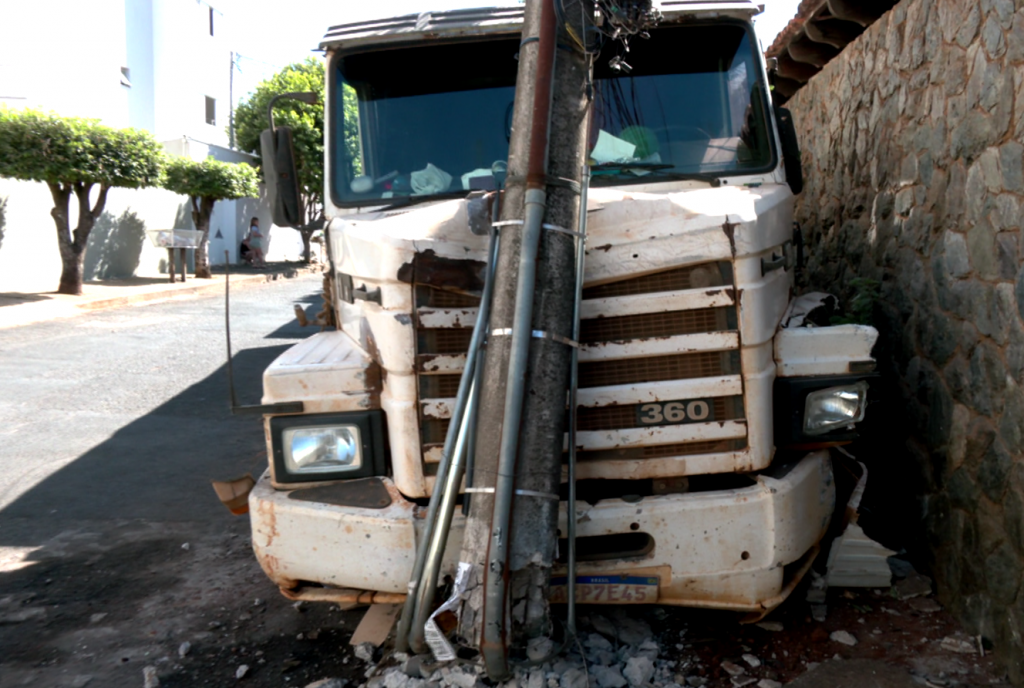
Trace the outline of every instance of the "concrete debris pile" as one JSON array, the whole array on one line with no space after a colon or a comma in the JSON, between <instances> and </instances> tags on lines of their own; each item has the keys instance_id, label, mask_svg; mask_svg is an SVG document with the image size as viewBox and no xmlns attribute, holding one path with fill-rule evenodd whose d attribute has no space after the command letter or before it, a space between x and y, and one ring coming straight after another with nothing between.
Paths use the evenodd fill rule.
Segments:
<instances>
[{"instance_id":1,"label":"concrete debris pile","mask_svg":"<svg viewBox=\"0 0 1024 688\"><path fill-rule=\"evenodd\" d=\"M527 648L527 661L516 667L514 677L501 684L501 688L635 688L643 686L655 688L691 688L705 685L706 679L693 675L698 664L695 657L681 656L677 650L672 652L673 660L659 659L661 647L646 621L628 617L617 618L613 621L599 614L587 619L581 618L579 637L561 652L549 638L532 641ZM397 663L387 667L371 665L367 672L366 688L479 688L486 673L481 665L475 662L436 663L430 655L407 656L399 653L391 657Z\"/></svg>"},{"instance_id":2,"label":"concrete debris pile","mask_svg":"<svg viewBox=\"0 0 1024 688\"><path fill-rule=\"evenodd\" d=\"M548 638L531 642L526 650L527 660L516 666L513 678L501 684L499 688L700 688L709 684L710 668L702 667L699 660L685 642L685 630L655 636L647 621L623 615L612 619L597 614L580 618L578 639L564 648L557 648ZM369 660L364 688L481 688L488 684L482 665L474 661L436 662L432 656L394 653L377 664ZM733 685L772 688L782 685L769 678L758 676L761 661L753 654L742 656L743 666L735 665L730 673ZM357 647L357 655L369 656L370 648L362 654Z\"/></svg>"}]
</instances>

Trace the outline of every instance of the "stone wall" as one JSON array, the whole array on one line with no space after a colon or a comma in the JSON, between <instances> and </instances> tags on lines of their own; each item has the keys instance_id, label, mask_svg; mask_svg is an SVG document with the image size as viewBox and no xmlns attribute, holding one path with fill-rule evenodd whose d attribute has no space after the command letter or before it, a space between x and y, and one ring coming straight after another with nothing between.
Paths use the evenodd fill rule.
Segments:
<instances>
[{"instance_id":1,"label":"stone wall","mask_svg":"<svg viewBox=\"0 0 1024 688\"><path fill-rule=\"evenodd\" d=\"M1024 319L1024 279L1022 239L1024 192L1024 0L904 0L834 59L789 101L800 137L806 185L796 212L810 249L805 283L850 298L856 276L881 282L881 298L875 310L883 390L894 413L864 458L877 467L876 476L902 476L889 498L915 507L902 511L916 526L908 543L930 566L943 600L971 631L991 639L1015 682L1024 685Z\"/></svg>"}]
</instances>

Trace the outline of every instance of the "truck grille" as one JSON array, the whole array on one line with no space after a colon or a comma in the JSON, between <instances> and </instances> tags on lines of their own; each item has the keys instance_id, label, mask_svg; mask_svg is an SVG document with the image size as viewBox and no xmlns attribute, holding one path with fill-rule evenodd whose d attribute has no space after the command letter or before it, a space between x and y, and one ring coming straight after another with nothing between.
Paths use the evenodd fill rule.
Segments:
<instances>
[{"instance_id":1,"label":"truck grille","mask_svg":"<svg viewBox=\"0 0 1024 688\"><path fill-rule=\"evenodd\" d=\"M641 478L643 461L744 451L747 446L745 410L733 272L729 262L713 262L662 271L585 288L579 371L578 453L584 477L587 465L609 462L642 462L631 474ZM418 360L423 362L419 369L420 425L427 474L439 460L457 390L479 299L472 295L416 285ZM682 460L678 475L685 474Z\"/></svg>"}]
</instances>

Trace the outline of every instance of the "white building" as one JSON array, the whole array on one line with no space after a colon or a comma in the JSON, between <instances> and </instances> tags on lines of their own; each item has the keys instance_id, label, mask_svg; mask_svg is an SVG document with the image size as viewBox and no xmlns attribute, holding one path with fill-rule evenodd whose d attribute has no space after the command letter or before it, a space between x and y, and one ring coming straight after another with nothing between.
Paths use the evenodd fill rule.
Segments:
<instances>
[{"instance_id":1,"label":"white building","mask_svg":"<svg viewBox=\"0 0 1024 688\"><path fill-rule=\"evenodd\" d=\"M231 149L228 131L232 99L244 94L232 93L233 51L241 47L231 30L231 17L216 0L37 0L30 2L0 0L0 106L33 108L65 115L99 119L109 126L147 129L173 154L201 159L209 155L233 163L250 157ZM0 202L7 198L0 238L0 291L53 290L61 270L48 190L41 184L0 179ZM106 210L111 218L133 217L133 228L141 220L146 229L192 226L186 198L158 189L135 191L112 188ZM209 255L214 263L223 262L226 249L233 261L251 215L260 216L262 227L271 227L267 204L243 199L218 202L211 222ZM147 246L141 246L136 275L158 275L166 270L165 253ZM271 239L277 239L271 258L297 257L298 233L277 227Z\"/></svg>"}]
</instances>

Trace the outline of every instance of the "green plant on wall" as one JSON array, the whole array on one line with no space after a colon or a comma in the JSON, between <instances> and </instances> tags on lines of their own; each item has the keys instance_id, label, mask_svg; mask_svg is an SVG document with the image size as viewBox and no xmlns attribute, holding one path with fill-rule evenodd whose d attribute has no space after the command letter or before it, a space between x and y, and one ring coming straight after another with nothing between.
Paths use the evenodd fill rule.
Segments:
<instances>
[{"instance_id":1,"label":"green plant on wall","mask_svg":"<svg viewBox=\"0 0 1024 688\"><path fill-rule=\"evenodd\" d=\"M853 292L853 296L849 299L845 316L832 316L831 321L832 325L847 324L859 324L872 325L875 306L880 296L880 282L874 279L857 277L850 281L849 285Z\"/></svg>"}]
</instances>

